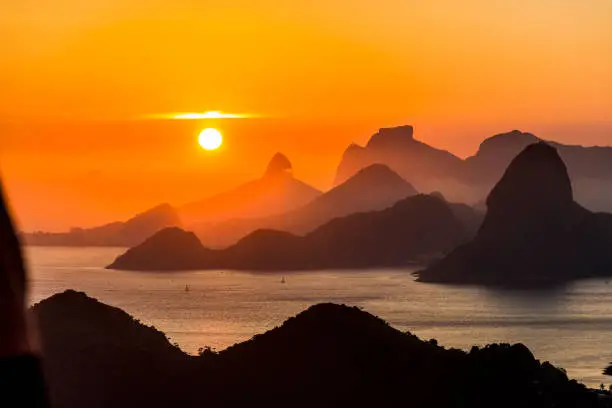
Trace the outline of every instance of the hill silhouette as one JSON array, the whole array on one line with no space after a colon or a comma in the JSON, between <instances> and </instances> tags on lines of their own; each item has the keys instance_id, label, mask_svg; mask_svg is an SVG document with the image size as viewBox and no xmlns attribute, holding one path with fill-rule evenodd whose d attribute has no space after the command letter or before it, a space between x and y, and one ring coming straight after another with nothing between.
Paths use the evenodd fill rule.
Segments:
<instances>
[{"instance_id":1,"label":"hill silhouette","mask_svg":"<svg viewBox=\"0 0 612 408\"><path fill-rule=\"evenodd\" d=\"M69 290L50 297L33 306L32 310L37 319L44 356L44 369L53 406L64 407L87 407L143 406L142 401L151 401L147 406L171 406L174 398L168 394L168 387L172 387L175 368L183 366L188 357L181 350L171 345L164 334L152 327L145 326L120 309L106 305L79 292Z\"/></svg>"},{"instance_id":2,"label":"hill silhouette","mask_svg":"<svg viewBox=\"0 0 612 408\"><path fill-rule=\"evenodd\" d=\"M123 261L130 263L138 261L138 270L193 270L200 269L202 265L210 261L215 252L204 247L194 233L185 231L178 227L169 227L158 232L147 239L139 245L128 251L124 254ZM141 252L146 251L147 257L140 256Z\"/></svg>"},{"instance_id":3,"label":"hill silhouette","mask_svg":"<svg viewBox=\"0 0 612 408\"><path fill-rule=\"evenodd\" d=\"M565 145L557 142L544 140L530 133L514 130L509 132L496 135L489 138L482 142L476 154L466 159L472 177L494 182L500 178L507 166L517 154L529 145L539 142L545 142L555 148L567 167L571 179L610 179L612 175L612 163L610 159L612 155L612 147L585 147L577 145ZM489 172L482 172L486 168Z\"/></svg>"},{"instance_id":4,"label":"hill silhouette","mask_svg":"<svg viewBox=\"0 0 612 408\"><path fill-rule=\"evenodd\" d=\"M342 183L362 168L375 163L386 164L406 180L410 180L418 191L427 192L438 190L439 181L450 177L461 169L462 159L444 150L437 149L415 139L413 127L408 125L390 128L382 128L372 136L365 147L353 144L347 148L343 155L336 174L335 185Z\"/></svg>"},{"instance_id":5,"label":"hill silhouette","mask_svg":"<svg viewBox=\"0 0 612 408\"><path fill-rule=\"evenodd\" d=\"M332 219L354 213L381 210L390 206L402 199L417 194L413 186L386 166L379 164L373 164L362 169L346 181L317 197L305 205L286 213L264 218L252 219L238 219L207 226L194 231L205 245L215 247L225 247L233 244L246 235L258 229L271 229L285 231L300 235L308 233Z\"/></svg>"},{"instance_id":6,"label":"hill silhouette","mask_svg":"<svg viewBox=\"0 0 612 408\"><path fill-rule=\"evenodd\" d=\"M175 253L171 249L178 239L174 235L183 235L180 240L193 242L193 234L184 231L170 234L171 238L163 240L168 231L162 231L118 257L108 268L132 270L181 270L186 265L201 265L190 269L213 269L224 268L244 270L301 270L331 268L359 268L399 266L446 253L459 244L467 241L470 237L468 229L455 215L449 204L440 198L424 195L417 195L400 201L385 210L354 214L334 219L302 237L286 232L270 230L258 230L246 236L234 245L222 250L201 249L196 245L189 245L190 253L184 251ZM156 263L151 260L164 257L163 262Z\"/></svg>"},{"instance_id":7,"label":"hill silhouette","mask_svg":"<svg viewBox=\"0 0 612 408\"><path fill-rule=\"evenodd\" d=\"M486 196L493 186L498 181L513 158L529 145L543 140L532 134L516 130L495 135L484 140L474 155L463 160L445 151L437 149L414 139L412 126L402 126L397 128L383 129L373 135L365 147L352 145L347 148L337 169L336 183L343 181L360 169L374 162L386 164L404 178L411 181L420 192L430 192L440 189L450 201L476 203ZM577 201L588 208L597 211L605 210L612 211L612 147L586 147L574 145L566 145L551 141L545 141L558 150L561 157L567 165L570 177L574 185Z\"/></svg>"},{"instance_id":8,"label":"hill silhouette","mask_svg":"<svg viewBox=\"0 0 612 408\"><path fill-rule=\"evenodd\" d=\"M513 160L501 179L492 190L487 199L488 210L482 225L473 241L456 249L445 258L418 274L421 281L476 283L511 285L530 285L551 284L577 278L611 274L612 257L607 249L612 243L612 215L589 212L574 201L570 179L565 165L555 148L542 141L527 147Z\"/></svg>"},{"instance_id":9,"label":"hill silhouette","mask_svg":"<svg viewBox=\"0 0 612 408\"><path fill-rule=\"evenodd\" d=\"M181 222L175 208L168 204L162 204L137 215L124 222L115 222L92 228L74 228L65 233L52 233L44 232L24 233L23 238L27 244L45 246L132 246L140 243L153 234L164 228L174 226L180 226Z\"/></svg>"},{"instance_id":10,"label":"hill silhouette","mask_svg":"<svg viewBox=\"0 0 612 408\"><path fill-rule=\"evenodd\" d=\"M277 153L270 161L264 174L261 178L247 182L230 191L196 202L187 204L179 208L179 214L186 225L201 223L203 228L207 227L209 223L215 223L230 219L263 217L286 212L299 207L311 201L322 193L320 191L294 178L290 161L282 153Z\"/></svg>"},{"instance_id":11,"label":"hill silhouette","mask_svg":"<svg viewBox=\"0 0 612 408\"><path fill-rule=\"evenodd\" d=\"M44 300L33 308L40 322L42 340L45 351L45 369L53 405L68 408L88 406L97 408L146 406L223 407L263 406L270 407L360 407L409 405L415 407L490 407L493 401L496 407L597 407L596 396L548 363L540 363L525 346L504 344L473 348L469 353L441 347L434 341L422 341L412 334L399 332L382 320L357 308L333 304L320 304L311 307L276 328L218 353L208 352L198 357L188 356L170 344L162 333L144 325L120 310L101 303L79 292L67 291Z\"/></svg>"}]
</instances>

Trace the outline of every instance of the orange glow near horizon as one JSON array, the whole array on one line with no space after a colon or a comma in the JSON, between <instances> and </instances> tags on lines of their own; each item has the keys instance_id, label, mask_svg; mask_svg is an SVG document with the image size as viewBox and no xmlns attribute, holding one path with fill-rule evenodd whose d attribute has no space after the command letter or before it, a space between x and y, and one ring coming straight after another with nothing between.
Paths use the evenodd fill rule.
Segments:
<instances>
[{"instance_id":1,"label":"orange glow near horizon","mask_svg":"<svg viewBox=\"0 0 612 408\"><path fill-rule=\"evenodd\" d=\"M612 2L605 0L582 2L487 0L294 0L207 2L189 0L58 0L51 2L16 1L4 5L0 18L0 38L11 39L3 42L0 69L0 156L3 176L24 229L58 230L125 219L162 201L179 205L215 194L262 175L271 156L280 151L291 160L296 177L320 189L329 188L342 153L352 141L363 145L378 128L404 124L415 125L415 138L462 156L473 154L484 137L517 128L550 139L572 144L612 145ZM204 154L194 140L203 128L216 128L224 135L223 154Z\"/></svg>"},{"instance_id":2,"label":"orange glow near horizon","mask_svg":"<svg viewBox=\"0 0 612 408\"><path fill-rule=\"evenodd\" d=\"M198 113L193 112L187 113L176 113L162 114L148 115L144 118L155 119L163 119L186 120L218 119L236 119L253 118L257 117L256 115L248 114L227 113L219 111L206 111L208 112Z\"/></svg>"}]
</instances>

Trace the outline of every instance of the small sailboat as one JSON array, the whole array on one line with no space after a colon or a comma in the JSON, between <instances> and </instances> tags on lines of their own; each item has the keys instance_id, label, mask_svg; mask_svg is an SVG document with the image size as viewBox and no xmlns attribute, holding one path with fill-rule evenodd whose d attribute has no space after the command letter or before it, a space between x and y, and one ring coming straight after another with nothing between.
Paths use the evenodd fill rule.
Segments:
<instances>
[{"instance_id":1,"label":"small sailboat","mask_svg":"<svg viewBox=\"0 0 612 408\"><path fill-rule=\"evenodd\" d=\"M185 285L185 292L189 292L190 290L190 289L189 285Z\"/></svg>"},{"instance_id":2,"label":"small sailboat","mask_svg":"<svg viewBox=\"0 0 612 408\"><path fill-rule=\"evenodd\" d=\"M286 280L285 282L285 278L283 275L280 282L281 284L285 284Z\"/></svg>"}]
</instances>

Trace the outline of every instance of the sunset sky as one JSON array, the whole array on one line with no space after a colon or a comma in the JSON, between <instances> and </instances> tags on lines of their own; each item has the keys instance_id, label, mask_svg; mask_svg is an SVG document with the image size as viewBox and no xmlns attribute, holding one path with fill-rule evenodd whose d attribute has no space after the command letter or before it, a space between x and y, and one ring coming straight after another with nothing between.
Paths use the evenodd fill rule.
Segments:
<instances>
[{"instance_id":1,"label":"sunset sky","mask_svg":"<svg viewBox=\"0 0 612 408\"><path fill-rule=\"evenodd\" d=\"M124 218L162 202L180 204L217 193L263 173L267 162L277 150L291 158L297 177L320 188L328 188L343 150L351 142L363 143L380 127L412 123L419 139L463 156L473 153L484 137L516 128L561 142L612 145L612 2L608 0L457 1L365 0L260 0L256 1L150 0L23 0L3 3L0 24L0 52L0 166L23 228L59 230L77 225L88 226ZM253 114L254 118L189 121L151 120L151 115L175 112L203 112L213 110ZM226 139L221 149L208 153L197 146L197 135L203 127L217 127Z\"/></svg>"}]
</instances>

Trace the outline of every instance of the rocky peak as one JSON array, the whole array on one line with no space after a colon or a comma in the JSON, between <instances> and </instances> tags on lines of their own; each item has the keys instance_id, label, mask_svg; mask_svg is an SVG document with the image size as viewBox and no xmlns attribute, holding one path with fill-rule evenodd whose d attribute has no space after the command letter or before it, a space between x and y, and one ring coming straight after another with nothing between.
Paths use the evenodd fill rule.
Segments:
<instances>
[{"instance_id":1,"label":"rocky peak","mask_svg":"<svg viewBox=\"0 0 612 408\"><path fill-rule=\"evenodd\" d=\"M367 145L368 148L387 148L405 144L414 140L413 136L414 132L413 126L407 125L388 128L381 128L377 133L372 136Z\"/></svg>"},{"instance_id":2,"label":"rocky peak","mask_svg":"<svg viewBox=\"0 0 612 408\"><path fill-rule=\"evenodd\" d=\"M524 212L530 210L542 210L546 211L565 208L573 203L573 196L571 182L565 165L555 148L544 142L539 142L528 146L512 161L501 179L488 196L487 205L489 212L506 211L510 213Z\"/></svg>"},{"instance_id":3,"label":"rocky peak","mask_svg":"<svg viewBox=\"0 0 612 408\"><path fill-rule=\"evenodd\" d=\"M400 176L386 165L378 163L375 163L364 168L358 171L348 182L362 184L365 186L374 186L377 184L408 184Z\"/></svg>"},{"instance_id":4,"label":"rocky peak","mask_svg":"<svg viewBox=\"0 0 612 408\"><path fill-rule=\"evenodd\" d=\"M346 148L343 154L343 159L348 157L352 155L359 154L363 152L365 148L353 142Z\"/></svg>"},{"instance_id":5,"label":"rocky peak","mask_svg":"<svg viewBox=\"0 0 612 408\"><path fill-rule=\"evenodd\" d=\"M268 164L265 174L265 176L273 176L285 174L290 174L292 170L292 165L288 158L283 154L279 152L274 155Z\"/></svg>"},{"instance_id":6,"label":"rocky peak","mask_svg":"<svg viewBox=\"0 0 612 408\"><path fill-rule=\"evenodd\" d=\"M607 249L612 235L612 224L607 217L591 213L573 201L572 187L566 166L555 148L543 141L527 146L511 162L501 179L492 190L487 200L488 209L483 224L472 242L456 249L447 256L419 273L420 279L426 281L477 283L497 285L516 285L532 287L555 284L571 279L600 274L608 275L612 265L612 260Z\"/></svg>"}]
</instances>

